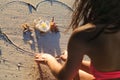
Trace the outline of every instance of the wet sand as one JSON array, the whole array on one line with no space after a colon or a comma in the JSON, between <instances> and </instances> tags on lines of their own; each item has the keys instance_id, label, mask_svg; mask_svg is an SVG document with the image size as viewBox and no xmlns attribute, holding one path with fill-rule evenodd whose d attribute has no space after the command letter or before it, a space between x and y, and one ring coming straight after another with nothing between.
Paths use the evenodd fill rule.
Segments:
<instances>
[{"instance_id":1,"label":"wet sand","mask_svg":"<svg viewBox=\"0 0 120 80\"><path fill-rule=\"evenodd\" d=\"M32 23L34 19L38 19L38 17L42 17L43 19L50 20L54 15L56 23L61 27L59 27L60 33L60 45L61 51L65 50L67 46L67 42L69 38L70 34L71 33L64 34L65 29L67 28L71 18L69 14L72 12L64 5L60 3L53 3L51 6L51 3L47 1L48 2L44 2L39 5L36 11L33 9L32 9L23 3L20 2L20 0L16 0L17 2L13 2L11 1L16 1L14 0L0 0L0 6L1 10L0 19L0 25L2 32L6 34L8 38L12 41L12 43L4 36L1 33L0 36L0 80L56 80L52 74L51 73L48 67L44 65L39 65L41 66L41 70L40 68L36 63L34 60L34 57L30 53L39 52L38 46L36 42L35 44L36 51L32 50L29 44L25 44L23 40L23 34L21 26L21 24L26 23ZM25 2L29 3L33 6L36 7L36 5L42 0L22 0ZM70 7L71 7L72 1L73 0L61 0L62 3L64 3ZM7 4L5 3L11 2L13 3L11 3ZM16 45L12 45L13 42ZM7 40L7 42L5 41ZM15 47L16 46L18 47Z\"/></svg>"},{"instance_id":2,"label":"wet sand","mask_svg":"<svg viewBox=\"0 0 120 80\"><path fill-rule=\"evenodd\" d=\"M18 1L19 2L14 2L11 1L16 1L14 0L0 0L0 13L1 11L0 18L0 27L1 29L7 36L12 42L12 43L5 37L4 36L0 34L0 80L56 80L52 74L51 73L48 67L44 65L39 65L41 66L41 70L40 68L36 63L34 60L33 52L39 52L39 47L36 38L36 36L34 36L36 42L35 43L35 49L37 50L32 50L29 44L25 44L23 40L23 31L21 27L21 24L25 23L29 23L31 24L34 20L35 19L39 19L37 18L41 17L46 20L50 21L53 16L55 17L55 21L59 28L60 32L60 41L59 41L61 52L67 48L67 43L71 33L71 29L68 33L64 33L64 32L69 25L71 18L71 14L72 12L70 8L72 7L73 1L74 0L58 0L63 3L55 2L51 3L48 1L41 3L40 3L42 0L15 0ZM25 4L27 3L20 2L23 1L29 3L33 6L36 7L37 5L36 10L32 7L32 8ZM12 3L7 4L5 3L11 2L12 2ZM16 45L12 45L13 42ZM37 6L39 2L40 4ZM36 35L35 33L34 31L34 35ZM5 41L7 40L7 42Z\"/></svg>"}]
</instances>

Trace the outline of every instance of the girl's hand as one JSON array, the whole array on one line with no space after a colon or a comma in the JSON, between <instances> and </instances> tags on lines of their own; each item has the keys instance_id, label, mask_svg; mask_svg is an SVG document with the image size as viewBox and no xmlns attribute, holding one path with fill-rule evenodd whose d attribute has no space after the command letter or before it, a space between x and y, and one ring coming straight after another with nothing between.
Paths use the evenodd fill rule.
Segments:
<instances>
[{"instance_id":1,"label":"girl's hand","mask_svg":"<svg viewBox=\"0 0 120 80\"><path fill-rule=\"evenodd\" d=\"M38 63L47 64L49 60L50 61L53 57L54 58L52 55L43 53L36 53L35 56L35 61Z\"/></svg>"},{"instance_id":2,"label":"girl's hand","mask_svg":"<svg viewBox=\"0 0 120 80\"><path fill-rule=\"evenodd\" d=\"M66 61L68 56L66 49L60 57L63 61Z\"/></svg>"}]
</instances>

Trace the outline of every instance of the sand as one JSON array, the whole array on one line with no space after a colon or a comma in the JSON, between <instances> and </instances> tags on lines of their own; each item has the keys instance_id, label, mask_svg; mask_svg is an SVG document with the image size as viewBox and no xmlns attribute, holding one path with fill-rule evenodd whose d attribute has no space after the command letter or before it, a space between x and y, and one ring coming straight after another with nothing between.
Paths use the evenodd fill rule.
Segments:
<instances>
[{"instance_id":1,"label":"sand","mask_svg":"<svg viewBox=\"0 0 120 80\"><path fill-rule=\"evenodd\" d=\"M49 44L47 47L52 49L54 46L58 45L57 48L58 49L60 47L61 52L67 49L67 43L71 33L71 29L68 33L64 33L64 32L69 25L69 24L71 20L71 14L72 12L70 8L71 8L74 0L60 0L58 1L52 0L56 2L50 3L49 1L45 0L45 2L41 3L40 3L42 0L0 0L0 27L3 33L4 33L8 36L7 37L2 34L0 34L0 80L56 80L54 76L51 73L48 67L44 65L39 65L41 66L41 70L40 68L36 63L34 60L34 56L33 56L35 52L40 52L40 47L39 45L40 41L36 38L36 34L34 31L34 37L35 43L34 41L34 46L31 47L29 44L25 44L25 43L23 40L23 30L20 26L24 23L28 23L32 26L34 19L39 19L37 18L42 17L42 19L50 21L53 16L55 17L55 21L60 31L60 38L58 42L57 36L54 36L54 38L45 36L41 39L40 37L40 40L44 41L41 43ZM25 2L27 2L28 3L35 8L28 7ZM38 33L37 37L39 38L40 35ZM6 38L8 37L10 40L10 41ZM25 1L24 2L20 2L23 1ZM11 40L12 42L12 43L10 42ZM14 44L14 45L11 44L15 43ZM7 3L10 2L12 3Z\"/></svg>"},{"instance_id":2,"label":"sand","mask_svg":"<svg viewBox=\"0 0 120 80\"><path fill-rule=\"evenodd\" d=\"M5 33L7 36L12 42L12 43L8 41L6 43L7 38L1 34L0 35L0 80L56 80L52 74L51 73L48 67L44 65L39 65L41 66L41 70L39 70L38 66L34 60L34 56L30 54L32 54L35 52L39 52L38 44L35 36L34 37L36 42L35 43L35 51L31 49L30 45L29 44L25 44L23 40L23 34L21 26L21 24L26 23L28 23L33 24L31 23L35 20L33 19L39 19L37 18L41 17L44 19L49 21L54 15L56 23L58 26L59 24L60 35L59 44L61 51L61 52L67 48L67 44L71 31L65 34L64 32L70 23L71 17L70 17L72 12L70 9L72 5L73 1L74 0L61 0L59 1L63 3L62 4L58 2L51 3L47 1L42 3L40 3L42 0L4 0L0 0L0 27L3 33ZM20 2L23 1L29 3L33 6L35 7L37 6L37 10L35 10L27 6L26 3ZM12 45L13 42L16 45ZM13 3L9 3L8 5L8 2L12 2ZM39 3L39 6L36 5ZM15 1L13 2L11 1ZM35 31L34 34L35 35Z\"/></svg>"}]
</instances>

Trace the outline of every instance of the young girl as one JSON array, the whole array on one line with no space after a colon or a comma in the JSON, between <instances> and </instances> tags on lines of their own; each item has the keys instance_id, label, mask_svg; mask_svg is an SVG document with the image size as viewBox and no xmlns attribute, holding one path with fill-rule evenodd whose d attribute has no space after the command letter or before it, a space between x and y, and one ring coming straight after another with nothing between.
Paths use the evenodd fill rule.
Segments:
<instances>
[{"instance_id":1,"label":"young girl","mask_svg":"<svg viewBox=\"0 0 120 80\"><path fill-rule=\"evenodd\" d=\"M62 65L59 63L58 63L56 59L50 55L46 54L38 55L37 53L35 61L44 63L48 65L52 72L58 80L74 80L72 79L79 80L120 80L120 57L119 59L120 53L120 0L75 0L73 16L71 24L73 31L69 40L67 51L68 52L68 56L66 61L64 65ZM82 61L84 55L88 55L91 60L91 62L88 62ZM82 25L80 26L81 21L83 21Z\"/></svg>"}]
</instances>

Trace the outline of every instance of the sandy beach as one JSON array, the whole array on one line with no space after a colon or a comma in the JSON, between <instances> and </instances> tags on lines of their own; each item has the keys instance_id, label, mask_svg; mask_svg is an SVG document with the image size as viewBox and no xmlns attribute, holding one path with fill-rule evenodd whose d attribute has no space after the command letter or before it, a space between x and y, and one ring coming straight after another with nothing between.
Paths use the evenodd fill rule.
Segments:
<instances>
[{"instance_id":1,"label":"sandy beach","mask_svg":"<svg viewBox=\"0 0 120 80\"><path fill-rule=\"evenodd\" d=\"M56 80L51 73L48 67L44 65L40 65L40 67L38 66L34 60L34 54L32 53L40 52L39 46L35 36L34 35L35 41L34 45L35 43L34 50L29 44L25 44L23 40L23 31L21 27L21 24L25 23L29 23L32 24L34 20L35 19L39 19L37 18L42 17L42 19L50 21L52 17L55 17L55 21L58 26L60 31L60 35L59 44L56 42L55 41L55 37L53 41L52 38L46 39L45 38L43 43L53 43L56 45L50 44L47 46L54 46L59 45L60 47L61 52L67 48L67 44L71 31L67 33L64 33L69 24L70 23L72 10L71 9L73 1L74 0L53 0L52 4L50 1L44 0L0 0L0 30L1 28L0 35L0 80ZM34 34L35 35L36 35L35 31ZM47 41L46 41L47 39L49 40ZM50 40L52 41L50 42L49 42Z\"/></svg>"},{"instance_id":2,"label":"sandy beach","mask_svg":"<svg viewBox=\"0 0 120 80\"><path fill-rule=\"evenodd\" d=\"M0 80L56 80L52 74L51 73L48 67L44 65L37 65L35 61L34 60L34 53L42 52L41 51L41 44L45 47L44 52L48 52L46 51L53 53L52 50L56 49L55 54L60 53L62 53L62 51L66 50L67 46L67 43L71 33L71 29L70 31L66 33L64 32L68 27L70 23L71 19L72 9L73 0L50 0L54 2L51 2L47 0L0 0ZM40 17L45 20L50 21L53 16L55 19L55 21L58 26L60 32L56 34L47 34L40 36L39 31L38 34L35 30L33 33L33 39L32 39L34 44L31 45L27 43L26 45L24 37L25 38L26 38L24 34L23 36L23 30L21 26L21 25L25 23L29 23L32 27L33 26L33 22L34 20L39 18Z\"/></svg>"}]
</instances>

